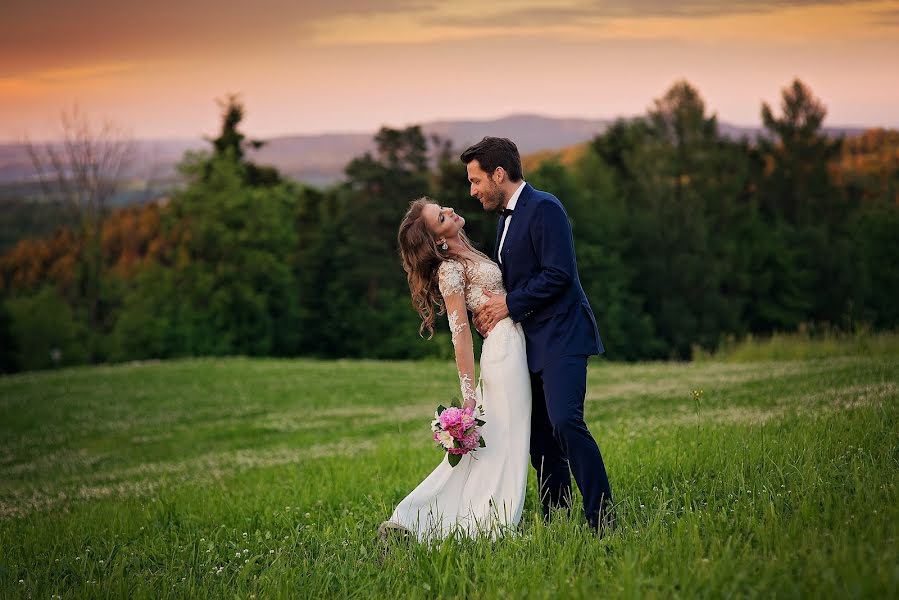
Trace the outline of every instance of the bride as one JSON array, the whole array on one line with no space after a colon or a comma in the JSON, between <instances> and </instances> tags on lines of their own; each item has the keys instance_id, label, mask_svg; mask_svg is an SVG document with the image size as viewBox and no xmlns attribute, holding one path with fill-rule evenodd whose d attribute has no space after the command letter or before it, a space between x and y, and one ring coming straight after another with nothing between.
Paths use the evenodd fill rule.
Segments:
<instances>
[{"instance_id":1,"label":"bride","mask_svg":"<svg viewBox=\"0 0 899 600\"><path fill-rule=\"evenodd\" d=\"M398 242L414 305L422 320L419 332L433 334L435 315L447 311L464 408L484 407L486 424L481 428L487 446L464 456L455 468L445 459L396 508L388 521L381 524L379 531L383 538L393 529L413 536L422 541L444 538L455 532L474 537L483 534L495 539L517 525L522 513L528 472L531 408L530 378L526 360L525 339L521 326L507 317L497 324L483 343L480 364L480 381L476 386L473 340L467 312L479 310L491 294L504 293L501 274L497 265L473 247L462 230L466 221L451 208L440 206L427 197L412 202L400 226Z\"/></svg>"}]
</instances>

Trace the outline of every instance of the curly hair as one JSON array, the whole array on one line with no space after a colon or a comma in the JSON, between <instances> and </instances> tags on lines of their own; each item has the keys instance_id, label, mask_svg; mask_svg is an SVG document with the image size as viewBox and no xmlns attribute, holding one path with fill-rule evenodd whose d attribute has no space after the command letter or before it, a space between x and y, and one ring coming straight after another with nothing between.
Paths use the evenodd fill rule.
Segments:
<instances>
[{"instance_id":1,"label":"curly hair","mask_svg":"<svg viewBox=\"0 0 899 600\"><path fill-rule=\"evenodd\" d=\"M397 239L400 255L410 289L412 304L422 320L419 330L421 337L427 331L429 340L433 335L435 316L445 313L445 305L438 284L438 270L441 263L450 259L468 262L469 259L439 249L435 238L424 219L423 210L428 204L438 204L429 197L423 197L412 201L400 225ZM477 254L483 255L473 247L463 231L459 231L459 236L464 246Z\"/></svg>"}]
</instances>

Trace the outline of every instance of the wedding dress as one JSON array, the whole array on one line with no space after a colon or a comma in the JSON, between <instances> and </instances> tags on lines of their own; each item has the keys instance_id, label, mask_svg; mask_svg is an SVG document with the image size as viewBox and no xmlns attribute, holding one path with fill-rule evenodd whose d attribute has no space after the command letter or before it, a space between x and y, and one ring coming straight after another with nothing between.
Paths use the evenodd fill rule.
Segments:
<instances>
[{"instance_id":1,"label":"wedding dress","mask_svg":"<svg viewBox=\"0 0 899 600\"><path fill-rule=\"evenodd\" d=\"M480 383L475 387L472 336L466 309L475 311L488 301L483 289L504 293L501 274L496 264L486 259L474 261L447 260L440 264L437 281L445 302L456 358L463 401L471 398L484 407L486 424L480 429L487 446L463 456L459 464L453 468L446 459L398 505L386 525L411 532L421 541L445 538L454 532L473 537L483 534L493 539L504 535L517 525L522 513L529 463L531 404L530 376L527 366L525 339L521 326L507 317L498 323L483 341L480 363Z\"/></svg>"}]
</instances>

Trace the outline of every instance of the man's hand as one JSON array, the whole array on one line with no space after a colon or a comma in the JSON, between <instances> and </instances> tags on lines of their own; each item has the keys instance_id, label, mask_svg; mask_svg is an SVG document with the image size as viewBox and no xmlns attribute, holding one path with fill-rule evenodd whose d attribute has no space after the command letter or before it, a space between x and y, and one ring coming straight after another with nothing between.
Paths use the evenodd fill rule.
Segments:
<instances>
[{"instance_id":1,"label":"man's hand","mask_svg":"<svg viewBox=\"0 0 899 600\"><path fill-rule=\"evenodd\" d=\"M485 338L498 322L509 315L505 294L497 294L483 287L483 293L487 296L488 300L485 304L474 316L474 325Z\"/></svg>"}]
</instances>

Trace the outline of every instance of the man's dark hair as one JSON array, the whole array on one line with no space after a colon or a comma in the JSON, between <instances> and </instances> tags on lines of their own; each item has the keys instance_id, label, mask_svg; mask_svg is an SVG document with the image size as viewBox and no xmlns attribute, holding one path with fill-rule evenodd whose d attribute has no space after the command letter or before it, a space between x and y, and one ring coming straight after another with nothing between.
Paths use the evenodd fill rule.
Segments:
<instances>
[{"instance_id":1,"label":"man's dark hair","mask_svg":"<svg viewBox=\"0 0 899 600\"><path fill-rule=\"evenodd\" d=\"M492 175L497 167L503 167L511 182L517 182L523 179L520 155L516 146L510 139L504 138L487 136L477 143L471 146L461 154L461 161L466 165L476 159L480 166L488 175Z\"/></svg>"}]
</instances>

